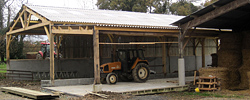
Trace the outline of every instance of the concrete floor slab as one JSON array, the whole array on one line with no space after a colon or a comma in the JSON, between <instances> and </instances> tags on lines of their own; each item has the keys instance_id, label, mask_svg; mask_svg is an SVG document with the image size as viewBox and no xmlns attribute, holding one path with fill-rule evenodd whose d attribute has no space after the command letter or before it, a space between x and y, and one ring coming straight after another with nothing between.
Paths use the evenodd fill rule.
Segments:
<instances>
[{"instance_id":1,"label":"concrete floor slab","mask_svg":"<svg viewBox=\"0 0 250 100\"><path fill-rule=\"evenodd\" d=\"M144 83L128 82L118 82L114 85L104 84L102 84L102 91L108 91L120 93L126 92L139 91L143 90L158 89L164 88L179 87L178 84L178 78L165 78L163 79L154 79L148 80L148 81ZM49 90L62 92L67 94L79 96L83 96L93 91L93 85L75 85L73 86L67 86L49 87L42 87ZM188 82L193 81L193 77L186 77L186 82Z\"/></svg>"}]
</instances>

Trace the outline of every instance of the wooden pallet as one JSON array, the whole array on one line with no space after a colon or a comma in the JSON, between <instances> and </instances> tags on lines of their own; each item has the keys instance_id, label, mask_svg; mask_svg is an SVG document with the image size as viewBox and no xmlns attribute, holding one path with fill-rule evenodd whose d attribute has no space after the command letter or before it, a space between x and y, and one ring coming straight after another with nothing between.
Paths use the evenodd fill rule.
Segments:
<instances>
[{"instance_id":1,"label":"wooden pallet","mask_svg":"<svg viewBox=\"0 0 250 100\"><path fill-rule=\"evenodd\" d=\"M37 91L27 89L16 87L1 87L1 91L6 93L10 93L22 96L22 97L26 97L34 99L52 99L60 97L57 95L50 94Z\"/></svg>"},{"instance_id":2,"label":"wooden pallet","mask_svg":"<svg viewBox=\"0 0 250 100\"><path fill-rule=\"evenodd\" d=\"M217 77L213 76L214 77L199 77L199 82L196 82L197 85L198 83L198 88L201 90L212 91L216 90L220 90L221 89L220 86L220 82Z\"/></svg>"}]
</instances>

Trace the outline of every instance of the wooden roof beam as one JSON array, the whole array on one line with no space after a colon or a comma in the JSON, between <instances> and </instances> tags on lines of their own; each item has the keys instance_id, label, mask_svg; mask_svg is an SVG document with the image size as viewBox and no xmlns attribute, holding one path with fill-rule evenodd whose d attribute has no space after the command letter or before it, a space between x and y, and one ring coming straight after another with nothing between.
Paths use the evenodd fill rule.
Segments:
<instances>
[{"instance_id":1,"label":"wooden roof beam","mask_svg":"<svg viewBox=\"0 0 250 100\"><path fill-rule=\"evenodd\" d=\"M21 32L32 29L40 27L47 25L51 24L49 23L51 22L43 22L45 23L41 23L29 26L25 28L22 28L14 30L10 32L7 32L7 35L13 34Z\"/></svg>"},{"instance_id":2,"label":"wooden roof beam","mask_svg":"<svg viewBox=\"0 0 250 100\"><path fill-rule=\"evenodd\" d=\"M238 8L244 5L249 4L249 0L236 0L234 1L233 1L223 6L219 7L217 5L216 9L210 12L196 18L194 18L194 19L179 26L180 27L184 30L186 30L193 27L197 26L208 21L217 17L230 11Z\"/></svg>"},{"instance_id":3,"label":"wooden roof beam","mask_svg":"<svg viewBox=\"0 0 250 100\"><path fill-rule=\"evenodd\" d=\"M34 12L25 6L23 6L23 10L21 12L20 11L18 16L15 20L14 18L14 22L13 24L10 28L10 30L5 34L9 35L14 34L19 34L17 33L22 32L28 30L33 29L44 26L50 24L50 22L46 19L38 14ZM33 15L40 19L41 20L43 21L40 23L39 23L29 26L31 17L31 15ZM19 27L17 28L16 26L18 22L21 22L21 27ZM29 13L29 16L27 16L27 13ZM24 19L23 17L24 15ZM16 30L13 30L14 29Z\"/></svg>"},{"instance_id":4,"label":"wooden roof beam","mask_svg":"<svg viewBox=\"0 0 250 100\"><path fill-rule=\"evenodd\" d=\"M59 34L76 34L89 35L93 35L93 29L87 29L87 26L84 30L83 27L79 27L78 29L74 29L70 26L67 26L67 28L65 28L58 26L53 26L52 29L52 33Z\"/></svg>"},{"instance_id":5,"label":"wooden roof beam","mask_svg":"<svg viewBox=\"0 0 250 100\"><path fill-rule=\"evenodd\" d=\"M96 26L96 29L101 31L105 30L103 31L118 31L123 32L121 31L125 32L123 31L128 32L166 32L164 33L169 32L179 32L179 29L175 28L177 29L158 29L150 28L152 29L148 28L137 28L123 27L110 27L100 26Z\"/></svg>"}]
</instances>

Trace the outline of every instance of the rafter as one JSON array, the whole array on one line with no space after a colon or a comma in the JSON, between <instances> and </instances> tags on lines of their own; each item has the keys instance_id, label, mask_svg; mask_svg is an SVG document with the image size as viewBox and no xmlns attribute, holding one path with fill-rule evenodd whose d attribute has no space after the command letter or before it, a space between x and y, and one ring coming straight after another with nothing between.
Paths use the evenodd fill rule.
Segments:
<instances>
[{"instance_id":1,"label":"rafter","mask_svg":"<svg viewBox=\"0 0 250 100\"><path fill-rule=\"evenodd\" d=\"M109 34L107 34L111 42L112 43L113 43L113 39L111 35Z\"/></svg>"},{"instance_id":2,"label":"rafter","mask_svg":"<svg viewBox=\"0 0 250 100\"><path fill-rule=\"evenodd\" d=\"M29 14L26 27L28 27L30 23L31 19L31 14Z\"/></svg>"},{"instance_id":3,"label":"rafter","mask_svg":"<svg viewBox=\"0 0 250 100\"><path fill-rule=\"evenodd\" d=\"M34 12L30 9L26 7L26 11L35 16L41 20L43 21L41 22L45 22L49 21L45 18Z\"/></svg>"},{"instance_id":4,"label":"rafter","mask_svg":"<svg viewBox=\"0 0 250 100\"><path fill-rule=\"evenodd\" d=\"M9 32L11 32L14 28L19 20L22 16L22 15L25 11L25 9L20 13L19 14L19 15L17 19L15 20L14 21L14 25L13 23L12 28L11 26Z\"/></svg>"},{"instance_id":5,"label":"rafter","mask_svg":"<svg viewBox=\"0 0 250 100\"><path fill-rule=\"evenodd\" d=\"M186 23L181 25L181 28L184 30L189 29L189 28L197 26L212 19L217 17L230 11L236 9L241 6L248 4L249 4L249 0L236 0L234 1L233 1L223 6L219 7L218 7L214 10L210 12L196 18L195 18L192 20Z\"/></svg>"},{"instance_id":6,"label":"rafter","mask_svg":"<svg viewBox=\"0 0 250 100\"><path fill-rule=\"evenodd\" d=\"M19 14L17 18L18 19L15 19L13 24L10 28L9 32L7 32L7 35L15 34L19 34L17 33L21 32L32 29L44 26L50 24L50 22L45 18L44 18L38 14L34 12L25 6L23 6L23 9ZM33 15L35 16L41 20L43 21L40 23L39 23L29 26L31 20L31 16ZM22 27L16 27L16 25L19 21L21 23ZM29 14L27 17L28 12Z\"/></svg>"},{"instance_id":7,"label":"rafter","mask_svg":"<svg viewBox=\"0 0 250 100\"><path fill-rule=\"evenodd\" d=\"M140 28L135 28L121 27L109 27L101 26L97 26L96 29L99 30L114 31L119 31L123 32L121 31L125 32L123 31L128 32L158 32L156 33L160 32L158 33L163 32L175 32L176 33L180 31L177 29L152 29L154 28L150 29Z\"/></svg>"},{"instance_id":8,"label":"rafter","mask_svg":"<svg viewBox=\"0 0 250 100\"><path fill-rule=\"evenodd\" d=\"M47 27L48 26L44 26L44 29L46 34L48 38L49 40L50 38L50 34Z\"/></svg>"},{"instance_id":9,"label":"rafter","mask_svg":"<svg viewBox=\"0 0 250 100\"><path fill-rule=\"evenodd\" d=\"M22 27L23 28L25 28L25 26L22 16L20 19Z\"/></svg>"},{"instance_id":10,"label":"rafter","mask_svg":"<svg viewBox=\"0 0 250 100\"><path fill-rule=\"evenodd\" d=\"M7 32L7 35L13 34L21 32L32 29L44 26L50 24L50 22L43 22L45 23L41 23L29 26L25 28L22 28L11 31L12 32Z\"/></svg>"}]
</instances>

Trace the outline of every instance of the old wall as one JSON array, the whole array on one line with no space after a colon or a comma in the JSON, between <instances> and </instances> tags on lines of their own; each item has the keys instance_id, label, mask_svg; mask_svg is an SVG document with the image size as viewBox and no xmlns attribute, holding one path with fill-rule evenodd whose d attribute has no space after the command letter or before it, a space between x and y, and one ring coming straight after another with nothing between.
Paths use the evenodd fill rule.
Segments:
<instances>
[{"instance_id":1,"label":"old wall","mask_svg":"<svg viewBox=\"0 0 250 100\"><path fill-rule=\"evenodd\" d=\"M62 43L61 54L62 52L64 58L93 58L93 49L92 36L68 36L63 39ZM140 45L116 45L116 49L133 49L137 48L146 50L144 51L145 57L162 57L162 45L160 44L150 44L144 45L146 44L142 44ZM160 42L158 37L144 37L136 36L138 37L126 36L114 36L113 42L117 42L121 43L136 42ZM194 40L192 37L188 43L185 49L184 50L184 56L194 56L196 52L196 56L201 56L202 53L201 50L202 47L200 42L196 48L194 48L194 45L198 43L198 39ZM214 39L206 39L205 42L205 55L211 55L212 53L216 53L216 45ZM111 58L112 49L112 45L100 45L100 56L103 58ZM166 45L166 49L169 54L169 56L178 56L178 46L177 42L172 44L168 44ZM101 35L100 38L100 42L106 42L110 43L111 42L109 38L105 35ZM166 41L173 42L179 41L177 40L179 39L173 37L166 37ZM196 49L195 53L193 49ZM186 38L185 41L187 40Z\"/></svg>"},{"instance_id":2,"label":"old wall","mask_svg":"<svg viewBox=\"0 0 250 100\"><path fill-rule=\"evenodd\" d=\"M55 73L61 74L57 72L72 72L77 71L78 76L82 78L86 78L93 77L93 49L92 36L67 36L62 40L62 45L60 51L63 56L62 60L55 60ZM191 39L184 50L185 68L186 71L193 72L193 70L197 70L202 67L201 60L201 47L200 43L195 49L195 44L197 44L197 39ZM144 53L147 60L149 61L150 65L162 65L162 46L163 45L159 44L149 45L116 45L116 49L133 49L137 48L145 50ZM11 60L10 64L11 68L9 69L18 70L25 70L37 72L46 72L47 75L49 75L49 60ZM178 44L166 44L167 60L167 66L166 70L168 77L177 77L178 67L177 63L178 59ZM125 43L132 42L159 42L159 38L155 37L141 37L119 36L114 36L115 42ZM216 45L213 39L205 39L205 49L206 61L205 65L210 65L212 62L210 54L216 53ZM100 52L101 64L111 62L112 45L100 45ZM164 77L163 76L162 66L158 67L150 67L157 72L156 78ZM100 42L111 42L107 36L100 35ZM166 41L171 41L169 42L177 41L177 38L170 37L166 37ZM188 75L194 75L192 74L187 74Z\"/></svg>"},{"instance_id":3,"label":"old wall","mask_svg":"<svg viewBox=\"0 0 250 100\"><path fill-rule=\"evenodd\" d=\"M72 72L77 71L77 73L78 77L83 78L88 78L93 77L93 59L62 59L60 60L55 60L55 72ZM49 64L49 60L11 60L10 63L11 68L9 69L16 70L23 70L37 72L44 72L48 73L50 65ZM185 67L186 71L192 71L201 68L201 56L197 56L195 61L195 57L193 56L186 56L184 57L185 61ZM166 70L168 74L166 75L169 77L176 77L177 75L178 67L177 62L178 57L176 56L170 56L170 61L169 63L169 58L167 58L167 70ZM162 60L161 57L154 58L150 57L145 58L148 60L150 65L157 65L162 64ZM162 67L150 67L150 68L158 73L162 73L163 71L162 72ZM211 56L206 56L206 65L211 64ZM108 58L104 58L106 59L102 59L103 64L104 63L109 62L112 60ZM164 76L162 74L160 75L155 75L158 76L153 78L160 78ZM47 78L43 78L45 79L49 79L48 75Z\"/></svg>"}]
</instances>

